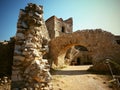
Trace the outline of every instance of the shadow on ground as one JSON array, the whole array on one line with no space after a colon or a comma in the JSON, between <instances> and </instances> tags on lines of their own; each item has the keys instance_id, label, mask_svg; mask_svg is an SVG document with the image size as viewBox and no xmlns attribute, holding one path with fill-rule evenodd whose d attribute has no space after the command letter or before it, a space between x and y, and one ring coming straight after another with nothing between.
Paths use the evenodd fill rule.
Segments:
<instances>
[{"instance_id":1,"label":"shadow on ground","mask_svg":"<svg viewBox=\"0 0 120 90\"><path fill-rule=\"evenodd\" d=\"M52 75L80 75L89 74L91 73L85 70L53 70L52 73Z\"/></svg>"}]
</instances>

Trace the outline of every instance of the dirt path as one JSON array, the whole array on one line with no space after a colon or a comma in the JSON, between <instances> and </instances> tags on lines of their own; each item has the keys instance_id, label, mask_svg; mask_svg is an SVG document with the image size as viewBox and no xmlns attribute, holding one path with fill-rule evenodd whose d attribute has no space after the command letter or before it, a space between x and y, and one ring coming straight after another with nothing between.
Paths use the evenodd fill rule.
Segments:
<instances>
[{"instance_id":1,"label":"dirt path","mask_svg":"<svg viewBox=\"0 0 120 90\"><path fill-rule=\"evenodd\" d=\"M108 82L109 81L107 76L103 75L100 75L92 74L86 71L89 67L90 66L68 66L68 67L61 70L56 70L53 75L53 86L54 90L114 90L107 85L109 85Z\"/></svg>"}]
</instances>

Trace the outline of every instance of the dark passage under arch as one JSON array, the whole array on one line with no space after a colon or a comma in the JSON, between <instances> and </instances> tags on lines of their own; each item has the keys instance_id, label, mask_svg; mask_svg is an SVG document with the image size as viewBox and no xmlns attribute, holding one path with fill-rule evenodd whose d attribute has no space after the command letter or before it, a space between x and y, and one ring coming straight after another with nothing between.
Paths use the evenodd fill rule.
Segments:
<instances>
[{"instance_id":1,"label":"dark passage under arch","mask_svg":"<svg viewBox=\"0 0 120 90\"><path fill-rule=\"evenodd\" d=\"M80 58L78 56L76 65L80 65L81 63Z\"/></svg>"}]
</instances>

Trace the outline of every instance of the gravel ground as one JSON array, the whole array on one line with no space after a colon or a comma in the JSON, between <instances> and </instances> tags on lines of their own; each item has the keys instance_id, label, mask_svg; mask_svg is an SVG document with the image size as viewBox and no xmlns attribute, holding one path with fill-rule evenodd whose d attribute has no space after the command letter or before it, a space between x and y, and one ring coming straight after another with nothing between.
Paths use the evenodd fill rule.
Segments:
<instances>
[{"instance_id":1,"label":"gravel ground","mask_svg":"<svg viewBox=\"0 0 120 90\"><path fill-rule=\"evenodd\" d=\"M91 65L86 65L84 66L69 66L63 69L59 70L55 70L55 71L52 76L53 76L53 80L52 81L54 90L118 90L113 88L112 88L110 84L110 83L107 82L111 79L107 77L109 76L103 75L93 74L87 71L87 70L90 66Z\"/></svg>"}]
</instances>

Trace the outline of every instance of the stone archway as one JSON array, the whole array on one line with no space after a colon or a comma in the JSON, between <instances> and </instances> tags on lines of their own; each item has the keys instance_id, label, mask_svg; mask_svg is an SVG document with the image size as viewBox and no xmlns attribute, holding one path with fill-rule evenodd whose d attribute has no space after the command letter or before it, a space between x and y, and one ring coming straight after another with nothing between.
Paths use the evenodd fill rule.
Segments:
<instances>
[{"instance_id":1,"label":"stone archway","mask_svg":"<svg viewBox=\"0 0 120 90\"><path fill-rule=\"evenodd\" d=\"M120 55L119 52L120 54L120 47L116 42L113 34L110 33L102 30L101 29L97 29L95 30L91 30L75 31L77 32L62 35L53 39L49 42L49 53L50 63L54 62L57 65L59 65L58 61L58 57L62 54L69 48L72 46L77 45L79 45L87 47L87 48L89 52L92 57L92 63L95 64L100 62L101 61L105 60L106 58L110 58L116 60L118 63Z\"/></svg>"}]
</instances>

